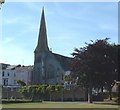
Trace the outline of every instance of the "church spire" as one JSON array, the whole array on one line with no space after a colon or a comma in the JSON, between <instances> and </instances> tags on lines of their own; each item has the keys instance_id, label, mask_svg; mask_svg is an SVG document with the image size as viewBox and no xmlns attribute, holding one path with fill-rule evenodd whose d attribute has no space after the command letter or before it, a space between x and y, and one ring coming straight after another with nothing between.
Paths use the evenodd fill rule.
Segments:
<instances>
[{"instance_id":1,"label":"church spire","mask_svg":"<svg viewBox=\"0 0 120 110\"><path fill-rule=\"evenodd\" d=\"M35 51L48 51L49 50L48 45L47 38L46 25L45 20L44 9L43 7L42 12L41 18L40 27L38 39L38 43Z\"/></svg>"}]
</instances>

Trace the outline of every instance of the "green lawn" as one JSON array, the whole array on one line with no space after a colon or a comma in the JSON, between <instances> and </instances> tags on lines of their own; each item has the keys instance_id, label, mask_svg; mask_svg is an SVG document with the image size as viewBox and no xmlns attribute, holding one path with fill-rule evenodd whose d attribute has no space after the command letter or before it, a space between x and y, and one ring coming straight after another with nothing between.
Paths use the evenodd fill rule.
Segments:
<instances>
[{"instance_id":1,"label":"green lawn","mask_svg":"<svg viewBox=\"0 0 120 110\"><path fill-rule=\"evenodd\" d=\"M118 108L118 106L116 105L102 104L92 104L80 102L44 102L40 103L22 103L14 104L16 103L10 104L2 104L2 107L5 108Z\"/></svg>"}]
</instances>

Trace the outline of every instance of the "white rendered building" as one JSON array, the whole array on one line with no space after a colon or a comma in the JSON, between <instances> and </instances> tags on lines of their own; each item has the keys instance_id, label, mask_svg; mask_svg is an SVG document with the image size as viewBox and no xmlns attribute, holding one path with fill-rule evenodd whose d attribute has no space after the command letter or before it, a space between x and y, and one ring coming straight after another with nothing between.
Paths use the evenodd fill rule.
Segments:
<instances>
[{"instance_id":1,"label":"white rendered building","mask_svg":"<svg viewBox=\"0 0 120 110\"><path fill-rule=\"evenodd\" d=\"M17 65L13 66L15 65L11 65L9 66L5 69L2 70L2 85L5 86L18 86L17 81L18 80L24 81L26 84L27 86L31 80L30 81L31 77L32 68L34 67L31 66L23 66L19 65L15 66Z\"/></svg>"}]
</instances>

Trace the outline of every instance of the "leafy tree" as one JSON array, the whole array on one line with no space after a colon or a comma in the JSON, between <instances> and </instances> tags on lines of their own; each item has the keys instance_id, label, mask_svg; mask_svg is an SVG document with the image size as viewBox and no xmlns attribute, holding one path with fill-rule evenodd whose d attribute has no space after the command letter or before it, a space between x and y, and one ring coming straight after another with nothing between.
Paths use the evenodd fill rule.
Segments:
<instances>
[{"instance_id":1,"label":"leafy tree","mask_svg":"<svg viewBox=\"0 0 120 110\"><path fill-rule=\"evenodd\" d=\"M62 89L63 91L63 85L48 85L46 89L49 93L49 96L50 100L49 98L50 102L52 98L52 93L55 92L53 93L57 92L61 92L61 100L63 100L63 94Z\"/></svg>"},{"instance_id":2,"label":"leafy tree","mask_svg":"<svg viewBox=\"0 0 120 110\"><path fill-rule=\"evenodd\" d=\"M75 78L79 76L79 78L78 83L83 86L87 88L88 92L88 102L92 103L92 89L95 88L103 88L105 86L109 88L109 92L111 90L111 86L110 86L114 81L116 79L115 74L117 68L116 63L115 57L117 57L115 53L113 52L117 52L116 49L113 49L117 46L116 45L112 46L108 43L108 38L101 40L94 41L96 42L90 41L93 43L87 44L89 43L85 43L88 45L84 47L79 49L76 48L74 52L72 54L74 58L74 60L72 66L72 72L73 72L72 76Z\"/></svg>"},{"instance_id":3,"label":"leafy tree","mask_svg":"<svg viewBox=\"0 0 120 110\"><path fill-rule=\"evenodd\" d=\"M72 81L71 75L65 75L64 77L64 81L70 82L71 81Z\"/></svg>"},{"instance_id":4,"label":"leafy tree","mask_svg":"<svg viewBox=\"0 0 120 110\"><path fill-rule=\"evenodd\" d=\"M63 85L55 85L55 92L61 92L61 101L63 101L63 100L64 96L63 98L64 90Z\"/></svg>"},{"instance_id":5,"label":"leafy tree","mask_svg":"<svg viewBox=\"0 0 120 110\"><path fill-rule=\"evenodd\" d=\"M17 84L20 84L22 86L26 86L26 83L25 82L21 80L17 80Z\"/></svg>"},{"instance_id":6,"label":"leafy tree","mask_svg":"<svg viewBox=\"0 0 120 110\"><path fill-rule=\"evenodd\" d=\"M39 101L44 100L47 96L47 90L46 92L47 85L32 85L30 86L25 86L21 88L20 92L23 94L24 98L29 99L31 99L33 101Z\"/></svg>"},{"instance_id":7,"label":"leafy tree","mask_svg":"<svg viewBox=\"0 0 120 110\"><path fill-rule=\"evenodd\" d=\"M28 98L28 93L26 88L24 87L22 87L20 91L23 95L24 93L24 98Z\"/></svg>"},{"instance_id":8,"label":"leafy tree","mask_svg":"<svg viewBox=\"0 0 120 110\"><path fill-rule=\"evenodd\" d=\"M58 91L56 90L59 88L56 88L56 85L49 85L49 87L48 85L46 89L49 93L49 96L50 100L49 98L50 102L52 99L52 92Z\"/></svg>"},{"instance_id":9,"label":"leafy tree","mask_svg":"<svg viewBox=\"0 0 120 110\"><path fill-rule=\"evenodd\" d=\"M105 83L104 81L105 87L108 89L109 93L109 97L111 101L112 99L112 94L111 96L112 87L114 86L115 82L116 79L117 81L118 77L118 45L112 44L110 45L109 46L107 50L106 61L106 62L104 66L105 71L104 75L104 79Z\"/></svg>"},{"instance_id":10,"label":"leafy tree","mask_svg":"<svg viewBox=\"0 0 120 110\"><path fill-rule=\"evenodd\" d=\"M55 91L58 92L62 90L63 89L63 85L55 85Z\"/></svg>"}]
</instances>

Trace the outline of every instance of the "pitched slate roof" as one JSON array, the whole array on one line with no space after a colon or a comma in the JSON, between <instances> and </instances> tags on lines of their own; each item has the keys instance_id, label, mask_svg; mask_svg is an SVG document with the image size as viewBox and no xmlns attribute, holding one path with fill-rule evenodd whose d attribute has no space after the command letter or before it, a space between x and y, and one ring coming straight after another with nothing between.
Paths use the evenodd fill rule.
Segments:
<instances>
[{"instance_id":1,"label":"pitched slate roof","mask_svg":"<svg viewBox=\"0 0 120 110\"><path fill-rule=\"evenodd\" d=\"M11 65L6 68L7 69L11 69L12 70L16 68L16 67L20 67L22 65Z\"/></svg>"},{"instance_id":2,"label":"pitched slate roof","mask_svg":"<svg viewBox=\"0 0 120 110\"><path fill-rule=\"evenodd\" d=\"M67 57L59 54L53 53L53 54L55 57L60 63L63 69L66 71L70 70L72 59L73 61L73 58Z\"/></svg>"}]
</instances>

